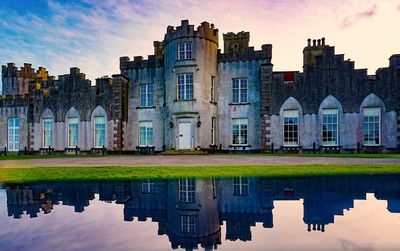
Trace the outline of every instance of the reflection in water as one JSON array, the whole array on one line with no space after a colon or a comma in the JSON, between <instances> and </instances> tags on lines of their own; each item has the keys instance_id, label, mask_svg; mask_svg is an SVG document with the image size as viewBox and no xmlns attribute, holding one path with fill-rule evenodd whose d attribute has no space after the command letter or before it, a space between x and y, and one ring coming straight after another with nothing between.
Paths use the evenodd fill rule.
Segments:
<instances>
[{"instance_id":1,"label":"reflection in water","mask_svg":"<svg viewBox=\"0 0 400 251\"><path fill-rule=\"evenodd\" d=\"M343 215L344 209L350 210L354 205L354 200L366 200L366 193L374 193L377 200L387 200L388 205L387 210L392 213L400 213L400 176L354 176L349 177L287 178L274 179L241 177L224 179L189 179L167 180L149 180L120 182L56 183L25 185L8 185L4 187L6 191L8 216L20 219L25 212L31 218L38 217L40 213L48 214L55 210L53 205L73 206L76 213L82 213L97 193L100 201L122 204L124 221L144 221L149 218L154 222L158 222L158 235L167 235L171 244L172 248L184 248L190 250L200 245L207 250L216 249L221 242L221 226L226 223L226 240L252 241L251 227L261 222L263 228L273 228L273 211L275 201L304 200L303 219L305 224L304 231L315 231L326 232L328 224L332 224L336 215Z\"/></svg>"}]
</instances>

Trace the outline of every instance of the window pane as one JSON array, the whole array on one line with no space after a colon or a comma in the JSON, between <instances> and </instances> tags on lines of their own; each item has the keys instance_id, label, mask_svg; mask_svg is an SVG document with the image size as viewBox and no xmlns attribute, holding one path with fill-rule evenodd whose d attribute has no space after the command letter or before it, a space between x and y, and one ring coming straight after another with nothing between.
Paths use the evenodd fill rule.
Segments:
<instances>
[{"instance_id":1,"label":"window pane","mask_svg":"<svg viewBox=\"0 0 400 251\"><path fill-rule=\"evenodd\" d=\"M53 128L53 119L49 118L45 118L47 119L43 119L43 147L51 147L53 144L52 140Z\"/></svg>"},{"instance_id":2,"label":"window pane","mask_svg":"<svg viewBox=\"0 0 400 251\"><path fill-rule=\"evenodd\" d=\"M298 124L299 120L298 115L299 117L299 111L297 110L284 110L283 113L284 118L283 119L284 124L283 125L284 145L287 146L297 146L298 144Z\"/></svg>"}]
</instances>

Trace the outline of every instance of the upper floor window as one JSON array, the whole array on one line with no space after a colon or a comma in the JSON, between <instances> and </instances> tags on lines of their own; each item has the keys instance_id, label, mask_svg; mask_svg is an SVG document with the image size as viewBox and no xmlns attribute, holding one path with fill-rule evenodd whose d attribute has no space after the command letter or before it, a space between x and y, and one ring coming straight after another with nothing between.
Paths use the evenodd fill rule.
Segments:
<instances>
[{"instance_id":1,"label":"upper floor window","mask_svg":"<svg viewBox=\"0 0 400 251\"><path fill-rule=\"evenodd\" d=\"M323 114L323 118L322 137L323 145L326 146L337 146L338 144L338 110L336 109L324 109L322 110Z\"/></svg>"},{"instance_id":2,"label":"upper floor window","mask_svg":"<svg viewBox=\"0 0 400 251\"><path fill-rule=\"evenodd\" d=\"M139 145L142 146L149 146L153 145L153 122L151 121L140 121L139 124Z\"/></svg>"},{"instance_id":3,"label":"upper floor window","mask_svg":"<svg viewBox=\"0 0 400 251\"><path fill-rule=\"evenodd\" d=\"M195 202L195 183L194 179L184 178L183 179L179 179L179 201L182 202L188 202L192 203Z\"/></svg>"},{"instance_id":4,"label":"upper floor window","mask_svg":"<svg viewBox=\"0 0 400 251\"><path fill-rule=\"evenodd\" d=\"M248 119L233 119L232 122L232 144L237 145L247 145L248 140L247 139L248 131L247 133L248 125Z\"/></svg>"},{"instance_id":5,"label":"upper floor window","mask_svg":"<svg viewBox=\"0 0 400 251\"><path fill-rule=\"evenodd\" d=\"M376 146L380 145L381 129L381 108L379 107L365 107L364 110L364 128L363 132L364 136L364 145L369 146Z\"/></svg>"},{"instance_id":6,"label":"upper floor window","mask_svg":"<svg viewBox=\"0 0 400 251\"><path fill-rule=\"evenodd\" d=\"M178 60L192 59L192 51L193 47L192 43L179 43L178 46Z\"/></svg>"},{"instance_id":7,"label":"upper floor window","mask_svg":"<svg viewBox=\"0 0 400 251\"><path fill-rule=\"evenodd\" d=\"M140 87L140 106L143 107L152 107L154 104L154 84L150 83L146 84L141 84Z\"/></svg>"},{"instance_id":8,"label":"upper floor window","mask_svg":"<svg viewBox=\"0 0 400 251\"><path fill-rule=\"evenodd\" d=\"M43 147L45 147L45 148L53 146L53 119L51 118L47 118L43 119Z\"/></svg>"},{"instance_id":9,"label":"upper floor window","mask_svg":"<svg viewBox=\"0 0 400 251\"><path fill-rule=\"evenodd\" d=\"M183 74L178 74L178 80L177 78L178 83L177 88L177 99L180 100L192 100L193 98L193 74L191 73L187 73Z\"/></svg>"},{"instance_id":10,"label":"upper floor window","mask_svg":"<svg viewBox=\"0 0 400 251\"><path fill-rule=\"evenodd\" d=\"M284 142L284 146L298 146L299 144L299 111L297 110L284 110L283 113L283 124Z\"/></svg>"},{"instance_id":11,"label":"upper floor window","mask_svg":"<svg viewBox=\"0 0 400 251\"><path fill-rule=\"evenodd\" d=\"M18 118L12 118L8 119L8 150L11 151L18 151L19 149L19 143L20 123L20 119Z\"/></svg>"},{"instance_id":12,"label":"upper floor window","mask_svg":"<svg viewBox=\"0 0 400 251\"><path fill-rule=\"evenodd\" d=\"M105 116L95 116L94 119L94 145L97 149L98 148L105 146L105 142L106 126L106 121Z\"/></svg>"},{"instance_id":13,"label":"upper floor window","mask_svg":"<svg viewBox=\"0 0 400 251\"><path fill-rule=\"evenodd\" d=\"M69 117L68 120L68 147L71 148L78 146L79 130L79 118L77 117Z\"/></svg>"},{"instance_id":14,"label":"upper floor window","mask_svg":"<svg viewBox=\"0 0 400 251\"><path fill-rule=\"evenodd\" d=\"M248 89L248 82L247 78L236 78L238 79L233 79L232 86L232 102L235 103L247 103L248 101L248 93L247 95Z\"/></svg>"}]
</instances>

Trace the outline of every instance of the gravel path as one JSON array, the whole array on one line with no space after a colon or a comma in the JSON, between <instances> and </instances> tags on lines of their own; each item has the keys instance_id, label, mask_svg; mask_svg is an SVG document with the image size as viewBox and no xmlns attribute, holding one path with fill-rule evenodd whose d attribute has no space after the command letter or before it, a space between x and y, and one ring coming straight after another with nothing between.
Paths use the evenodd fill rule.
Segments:
<instances>
[{"instance_id":1,"label":"gravel path","mask_svg":"<svg viewBox=\"0 0 400 251\"><path fill-rule=\"evenodd\" d=\"M51 167L64 166L183 166L238 165L298 165L321 164L400 164L400 158L351 158L329 157L314 157L272 156L220 155L210 155L198 156L186 155L174 156L171 155L167 156L122 156L98 157L70 158L43 159L21 160L14 160L0 161L0 167L30 167L47 166Z\"/></svg>"}]
</instances>

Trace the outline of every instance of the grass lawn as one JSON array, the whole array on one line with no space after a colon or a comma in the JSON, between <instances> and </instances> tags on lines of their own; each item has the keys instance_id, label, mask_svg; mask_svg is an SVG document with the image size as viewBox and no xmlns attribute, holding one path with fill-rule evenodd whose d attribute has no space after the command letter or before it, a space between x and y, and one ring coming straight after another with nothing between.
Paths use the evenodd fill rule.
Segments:
<instances>
[{"instance_id":1,"label":"grass lawn","mask_svg":"<svg viewBox=\"0 0 400 251\"><path fill-rule=\"evenodd\" d=\"M353 158L400 158L400 154L379 154L365 153L355 154L357 153L351 154L339 154L319 153L313 154L309 153L305 154L257 154L239 153L237 154L211 154L208 156L219 155L232 155L255 156L283 156L290 157L288 156L299 157L330 157ZM79 157L77 158L94 157L106 157L129 156L141 156L139 155L133 155L135 154L127 155L116 154L104 155L90 155L86 154L80 155L68 154L46 155L19 155L11 153L6 156L0 156L0 160L18 160L31 159L54 158L74 158ZM204 155L204 152L201 152L201 154L196 155ZM183 153L179 153L176 155L180 155Z\"/></svg>"},{"instance_id":2,"label":"grass lawn","mask_svg":"<svg viewBox=\"0 0 400 251\"><path fill-rule=\"evenodd\" d=\"M51 182L56 181L60 182L69 181L104 181L148 179L166 179L188 177L197 177L201 178L210 177L256 176L263 177L295 177L318 176L360 175L400 174L400 164L372 164L370 165L305 165L295 166L291 165L283 166L257 165L231 166L220 166L168 167L163 166L155 167L48 167L26 168L0 168L0 182L5 183L20 183Z\"/></svg>"}]
</instances>

